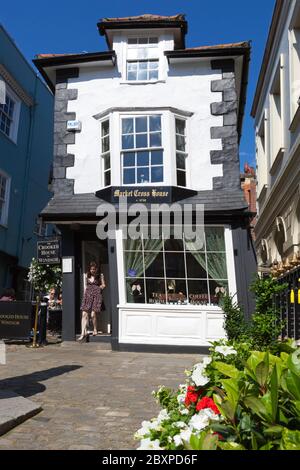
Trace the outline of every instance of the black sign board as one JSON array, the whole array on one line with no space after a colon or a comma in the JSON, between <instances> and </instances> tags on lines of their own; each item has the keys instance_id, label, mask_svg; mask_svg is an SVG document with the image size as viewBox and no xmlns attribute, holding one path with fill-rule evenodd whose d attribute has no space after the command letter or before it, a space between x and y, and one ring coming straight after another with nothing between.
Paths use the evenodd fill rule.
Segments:
<instances>
[{"instance_id":1,"label":"black sign board","mask_svg":"<svg viewBox=\"0 0 300 470\"><path fill-rule=\"evenodd\" d=\"M119 203L122 197L127 197L127 203L149 203L153 204L170 203L191 197L197 194L196 191L185 188L170 186L112 186L96 192L96 196L108 202L115 204Z\"/></svg>"},{"instance_id":2,"label":"black sign board","mask_svg":"<svg viewBox=\"0 0 300 470\"><path fill-rule=\"evenodd\" d=\"M29 338L31 329L31 318L32 306L31 302L13 301L8 302L4 301L0 301L0 339L14 339Z\"/></svg>"},{"instance_id":3,"label":"black sign board","mask_svg":"<svg viewBox=\"0 0 300 470\"><path fill-rule=\"evenodd\" d=\"M61 258L61 240L57 238L56 239L44 240L37 242L37 260L39 264L60 264Z\"/></svg>"}]
</instances>

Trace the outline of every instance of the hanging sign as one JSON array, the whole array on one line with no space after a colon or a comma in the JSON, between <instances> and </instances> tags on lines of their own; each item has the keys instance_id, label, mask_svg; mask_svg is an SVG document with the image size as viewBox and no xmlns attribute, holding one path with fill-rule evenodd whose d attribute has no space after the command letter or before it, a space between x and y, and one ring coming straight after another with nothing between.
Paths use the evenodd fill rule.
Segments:
<instances>
[{"instance_id":1,"label":"hanging sign","mask_svg":"<svg viewBox=\"0 0 300 470\"><path fill-rule=\"evenodd\" d=\"M57 238L55 239L39 241L37 243L37 260L39 264L60 264L61 260L61 240Z\"/></svg>"}]
</instances>

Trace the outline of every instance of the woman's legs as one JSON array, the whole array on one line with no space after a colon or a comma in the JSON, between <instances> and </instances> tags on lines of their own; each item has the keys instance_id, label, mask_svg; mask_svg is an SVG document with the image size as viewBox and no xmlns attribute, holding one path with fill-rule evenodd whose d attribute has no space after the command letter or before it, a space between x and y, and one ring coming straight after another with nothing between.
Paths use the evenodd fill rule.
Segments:
<instances>
[{"instance_id":1,"label":"woman's legs","mask_svg":"<svg viewBox=\"0 0 300 470\"><path fill-rule=\"evenodd\" d=\"M97 335L97 316L96 312L92 311L91 316L93 324L93 335Z\"/></svg>"},{"instance_id":2,"label":"woman's legs","mask_svg":"<svg viewBox=\"0 0 300 470\"><path fill-rule=\"evenodd\" d=\"M81 339L87 335L88 317L89 319L88 313L84 311L82 311L81 328L81 335L79 339Z\"/></svg>"}]
</instances>

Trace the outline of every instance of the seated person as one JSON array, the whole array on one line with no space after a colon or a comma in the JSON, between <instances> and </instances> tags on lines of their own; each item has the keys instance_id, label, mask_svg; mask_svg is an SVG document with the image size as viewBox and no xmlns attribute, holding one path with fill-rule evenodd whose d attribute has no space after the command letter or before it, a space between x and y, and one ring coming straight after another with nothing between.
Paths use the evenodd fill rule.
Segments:
<instances>
[{"instance_id":1,"label":"seated person","mask_svg":"<svg viewBox=\"0 0 300 470\"><path fill-rule=\"evenodd\" d=\"M5 288L0 298L0 301L12 301L16 300L15 297L15 290L11 288L7 288L6 290Z\"/></svg>"}]
</instances>

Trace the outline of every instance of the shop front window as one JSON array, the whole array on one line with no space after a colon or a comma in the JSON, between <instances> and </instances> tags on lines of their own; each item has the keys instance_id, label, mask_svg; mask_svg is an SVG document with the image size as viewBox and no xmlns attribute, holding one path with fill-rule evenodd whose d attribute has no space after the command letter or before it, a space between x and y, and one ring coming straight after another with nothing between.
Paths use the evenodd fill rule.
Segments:
<instances>
[{"instance_id":1,"label":"shop front window","mask_svg":"<svg viewBox=\"0 0 300 470\"><path fill-rule=\"evenodd\" d=\"M179 240L171 236L165 240L163 233L160 239L156 240L148 239L128 240L124 241L124 254L127 303L195 305L218 305L222 294L228 291L228 283L224 231L224 227L210 226L205 228L204 244L201 248L196 244L185 239Z\"/></svg>"}]
</instances>

